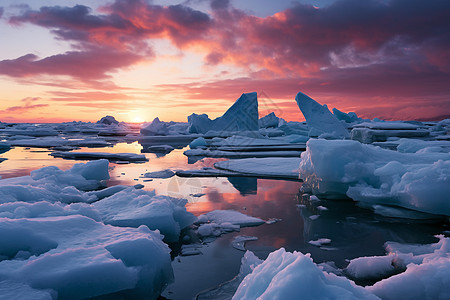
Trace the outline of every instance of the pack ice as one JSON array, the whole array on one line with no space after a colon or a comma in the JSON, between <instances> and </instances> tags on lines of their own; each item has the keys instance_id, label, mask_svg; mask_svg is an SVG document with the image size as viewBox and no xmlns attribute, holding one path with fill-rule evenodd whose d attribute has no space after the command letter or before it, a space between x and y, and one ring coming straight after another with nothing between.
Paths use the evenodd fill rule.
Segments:
<instances>
[{"instance_id":1,"label":"pack ice","mask_svg":"<svg viewBox=\"0 0 450 300\"><path fill-rule=\"evenodd\" d=\"M196 218L185 210L186 200L157 195L151 191L138 190L133 187L115 186L98 190L109 177L107 160L98 160L82 164L75 164L71 169L63 171L56 167L47 167L33 171L27 176L0 180L0 298L6 298L15 294L22 299L79 299L99 296L129 298L157 298L166 285L173 280L169 247L163 242L178 240L181 229L193 223Z\"/></svg>"}]
</instances>

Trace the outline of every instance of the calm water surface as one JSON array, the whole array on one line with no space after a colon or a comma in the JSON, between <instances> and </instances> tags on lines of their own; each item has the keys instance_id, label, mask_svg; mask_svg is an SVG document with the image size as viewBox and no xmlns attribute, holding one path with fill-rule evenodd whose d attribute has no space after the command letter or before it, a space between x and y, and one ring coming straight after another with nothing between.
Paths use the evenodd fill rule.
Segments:
<instances>
[{"instance_id":1,"label":"calm water surface","mask_svg":"<svg viewBox=\"0 0 450 300\"><path fill-rule=\"evenodd\" d=\"M172 245L174 259L172 263L175 275L175 282L166 289L162 296L171 299L190 299L200 292L214 287L221 283L231 279L238 273L243 252L232 247L231 242L236 235L246 235L258 237L257 241L246 242L246 248L264 260L270 252L283 247L289 251L299 251L310 254L316 263L334 261L338 267L345 267L349 259L362 256L381 255L385 254L383 245L387 241L394 241L406 243L430 243L438 241L434 236L446 229L446 225L420 221L413 221L385 218L374 214L370 211L359 208L351 201L323 201L311 203L299 194L300 182L251 178L180 178L176 176L168 179L155 179L149 181L141 176L146 172L157 171L165 169L196 169L212 165L218 159L204 159L191 165L183 154L184 149L177 149L167 155L160 157L150 153L145 154L149 161L144 163L122 164L110 163L110 173L111 179L106 183L110 186L120 184L129 185L142 184L146 190L154 190L158 193L188 199L187 210L197 215L216 209L231 209L266 220L276 218L282 220L273 224L266 224L256 227L242 228L240 232L226 234L214 241L201 246L201 255L183 257L178 255L180 245ZM55 165L62 169L68 169L75 163L86 161L66 160L49 156L50 151L45 149L16 147L0 156L8 159L0 164L0 177L5 178L28 175L32 170L51 165ZM83 148L77 151L123 153L141 153L142 148L137 142L132 144L121 143L105 148ZM307 242L319 238L330 238L331 243L321 248L311 245ZM329 210L318 210L319 205ZM195 194L205 194L200 197L192 196ZM318 218L309 218L319 214Z\"/></svg>"}]
</instances>

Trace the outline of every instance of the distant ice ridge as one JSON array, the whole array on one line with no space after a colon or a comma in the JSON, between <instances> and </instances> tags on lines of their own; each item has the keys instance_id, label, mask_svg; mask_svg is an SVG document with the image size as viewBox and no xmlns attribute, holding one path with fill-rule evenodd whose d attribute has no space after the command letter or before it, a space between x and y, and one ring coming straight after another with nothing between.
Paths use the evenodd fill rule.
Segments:
<instances>
[{"instance_id":1,"label":"distant ice ridge","mask_svg":"<svg viewBox=\"0 0 450 300\"><path fill-rule=\"evenodd\" d=\"M450 216L450 205L448 197L450 193L450 153L432 152L403 153L363 144L357 141L345 140L334 140L312 139L307 142L307 149L301 156L299 171L300 177L304 182L304 187L311 190L315 194L330 198L341 198L346 196L368 207L378 204L390 206L396 206L428 213Z\"/></svg>"},{"instance_id":2,"label":"distant ice ridge","mask_svg":"<svg viewBox=\"0 0 450 300\"><path fill-rule=\"evenodd\" d=\"M139 190L133 187L117 186L96 190L104 186L104 180L109 178L107 160L99 160L86 163L75 164L71 169L64 171L52 166L32 171L30 176L19 177L0 180L0 298L6 298L20 288L20 299L87 298L104 295L118 296L124 298L157 298L165 286L173 280L169 249L163 241L178 241L181 230L195 221L195 216L185 210L186 200L158 195L153 191Z\"/></svg>"},{"instance_id":3,"label":"distant ice ridge","mask_svg":"<svg viewBox=\"0 0 450 300\"><path fill-rule=\"evenodd\" d=\"M363 288L345 277L326 272L325 266L315 264L309 254L305 255L299 252L288 253L282 248L269 254L266 260L261 262L254 259L250 269L245 272L247 262L243 259L239 277L244 277L232 299L296 299L300 297L304 299L450 299L448 272L450 268L450 238L438 236L439 242L428 245L411 245L388 242L385 246L388 253L386 256L362 257L351 260L344 272L353 278L360 279L373 279L378 280L374 285ZM249 256L248 251L245 256Z\"/></svg>"}]
</instances>

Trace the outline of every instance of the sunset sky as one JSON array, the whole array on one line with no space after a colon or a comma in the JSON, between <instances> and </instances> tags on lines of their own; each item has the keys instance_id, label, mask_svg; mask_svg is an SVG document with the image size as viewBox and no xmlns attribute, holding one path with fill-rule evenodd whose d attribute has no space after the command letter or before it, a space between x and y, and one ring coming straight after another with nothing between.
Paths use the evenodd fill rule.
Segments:
<instances>
[{"instance_id":1,"label":"sunset sky","mask_svg":"<svg viewBox=\"0 0 450 300\"><path fill-rule=\"evenodd\" d=\"M186 116L192 113L206 113L211 117L219 116L244 92L256 91L260 96L261 114L271 111L288 120L303 120L294 98L297 92L302 91L321 103L347 112L352 111L365 118L436 120L450 117L450 0L306 0L302 1L242 0L213 0L161 1L131 0L100 1L94 0L37 1L0 0L0 122L34 122L95 121L108 114L121 121L151 121L155 116L165 121L186 121Z\"/></svg>"}]
</instances>

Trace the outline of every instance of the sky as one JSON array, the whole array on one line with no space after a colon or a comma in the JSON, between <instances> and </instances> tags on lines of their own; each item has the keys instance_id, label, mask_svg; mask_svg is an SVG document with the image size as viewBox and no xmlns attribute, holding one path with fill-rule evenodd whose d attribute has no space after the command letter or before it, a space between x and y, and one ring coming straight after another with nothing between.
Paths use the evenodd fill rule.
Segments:
<instances>
[{"instance_id":1,"label":"sky","mask_svg":"<svg viewBox=\"0 0 450 300\"><path fill-rule=\"evenodd\" d=\"M310 0L298 1L246 0L187 0L183 1L119 0L106 1L90 0L41 1L33 0L0 0L0 122L42 122L95 121L106 115L114 115L118 121L133 122L152 121L156 116L165 121L184 121L192 113L207 113L212 119L221 115L244 92L258 92L261 116L272 111L288 121L302 121L303 117L294 100L296 93L300 91L331 108L335 107L344 112L355 111L360 117L390 120L438 120L450 117L450 0Z\"/></svg>"}]
</instances>

